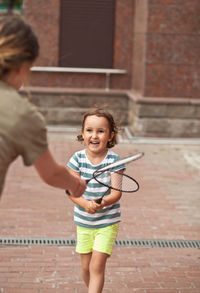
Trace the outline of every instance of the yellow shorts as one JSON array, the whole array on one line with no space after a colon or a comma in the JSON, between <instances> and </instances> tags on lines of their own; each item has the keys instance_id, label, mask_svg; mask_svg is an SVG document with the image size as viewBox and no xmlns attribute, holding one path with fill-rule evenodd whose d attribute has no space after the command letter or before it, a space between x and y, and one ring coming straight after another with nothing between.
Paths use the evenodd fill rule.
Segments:
<instances>
[{"instance_id":1,"label":"yellow shorts","mask_svg":"<svg viewBox=\"0 0 200 293\"><path fill-rule=\"evenodd\" d=\"M79 254L84 254L92 252L94 250L111 255L113 246L115 242L117 235L119 224L120 223L115 223L115 224L102 228L94 229L90 229L78 226L77 227L77 239L76 252L81 253Z\"/></svg>"}]
</instances>

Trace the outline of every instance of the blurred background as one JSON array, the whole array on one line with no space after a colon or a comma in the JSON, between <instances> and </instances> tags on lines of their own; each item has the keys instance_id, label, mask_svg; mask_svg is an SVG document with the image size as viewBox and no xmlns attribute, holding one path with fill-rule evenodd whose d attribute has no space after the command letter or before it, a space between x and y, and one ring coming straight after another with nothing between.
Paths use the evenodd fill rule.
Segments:
<instances>
[{"instance_id":1,"label":"blurred background","mask_svg":"<svg viewBox=\"0 0 200 293\"><path fill-rule=\"evenodd\" d=\"M29 92L32 102L38 106L45 116L49 125L70 125L75 126L80 124L83 113L93 106L107 107L120 121L127 130L130 136L163 137L200 137L200 60L199 56L200 48L200 0L83 0L20 0L12 1L0 0L1 14L10 13L17 13L22 15L33 27L39 39L40 45L40 56L33 68L29 88Z\"/></svg>"}]
</instances>

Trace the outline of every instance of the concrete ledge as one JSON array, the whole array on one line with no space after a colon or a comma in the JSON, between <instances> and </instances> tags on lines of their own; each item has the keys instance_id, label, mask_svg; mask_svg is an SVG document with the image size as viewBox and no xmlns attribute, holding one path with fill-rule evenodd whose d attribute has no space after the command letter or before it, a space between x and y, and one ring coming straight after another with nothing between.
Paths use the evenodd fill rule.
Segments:
<instances>
[{"instance_id":1,"label":"concrete ledge","mask_svg":"<svg viewBox=\"0 0 200 293\"><path fill-rule=\"evenodd\" d=\"M185 98L179 97L181 98L171 97L143 97L142 95L135 91L126 91L127 94L130 99L137 103L142 104L181 104L189 104L200 105L200 99L195 99Z\"/></svg>"},{"instance_id":2,"label":"concrete ledge","mask_svg":"<svg viewBox=\"0 0 200 293\"><path fill-rule=\"evenodd\" d=\"M200 100L181 98L166 98L142 97L139 93L132 91L115 90L85 89L53 88L32 87L28 89L28 95L30 94L32 103L36 105L45 116L48 124L63 125L80 125L84 113L95 106L109 109L122 126L128 126L134 136L172 137L192 137L190 138L200 137ZM25 89L20 92L26 96L27 90Z\"/></svg>"},{"instance_id":3,"label":"concrete ledge","mask_svg":"<svg viewBox=\"0 0 200 293\"><path fill-rule=\"evenodd\" d=\"M200 100L181 98L165 98L143 97L138 93L128 91L129 103L129 122L128 124L130 128L132 133L137 136L146 136L169 137L200 137Z\"/></svg>"},{"instance_id":4,"label":"concrete ledge","mask_svg":"<svg viewBox=\"0 0 200 293\"><path fill-rule=\"evenodd\" d=\"M30 96L30 101L38 107L45 117L48 124L68 124L77 125L81 123L82 117L85 112L94 107L102 107L110 110L115 117L115 119L119 121L119 123L123 125L127 125L128 121L127 108L128 110L129 99L126 93L123 91L114 90L110 91L95 89L92 90L88 89L84 90L80 89L52 88L42 88L38 87L36 88L32 87L30 88L21 90L21 94Z\"/></svg>"},{"instance_id":5,"label":"concrete ledge","mask_svg":"<svg viewBox=\"0 0 200 293\"><path fill-rule=\"evenodd\" d=\"M118 95L124 95L128 96L127 94L128 92L124 90L113 89L108 91L104 90L106 89L90 88L75 88L47 87L41 87L32 86L28 87L25 87L21 88L20 92L24 94L29 93L38 93L57 94L63 93L70 94L68 93L75 94L83 95L87 94L89 95L96 94L105 95L110 95L112 96L113 94Z\"/></svg>"}]
</instances>

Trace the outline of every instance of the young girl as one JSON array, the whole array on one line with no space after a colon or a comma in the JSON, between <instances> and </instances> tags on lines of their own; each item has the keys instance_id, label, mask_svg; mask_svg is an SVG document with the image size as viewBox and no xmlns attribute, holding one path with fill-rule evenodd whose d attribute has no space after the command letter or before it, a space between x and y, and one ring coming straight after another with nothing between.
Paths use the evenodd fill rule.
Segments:
<instances>
[{"instance_id":1,"label":"young girl","mask_svg":"<svg viewBox=\"0 0 200 293\"><path fill-rule=\"evenodd\" d=\"M107 258L111 255L113 246L117 235L118 227L120 220L120 207L119 200L121 196L121 192L113 190L109 191L103 186L99 186L93 178L88 184L85 192L82 197L78 198L69 197L75 203L74 214L74 221L77 227L77 242L76 251L81 254L82 271L82 275L89 293L99 293L103 290L105 269ZM79 151L74 154L68 163L68 166L73 174L79 174L84 180L91 178L95 170L119 160L119 156L109 149L113 147L116 143L117 128L114 120L111 114L101 109L98 109L88 112L84 117L82 127L82 133L78 138L79 141L84 141L85 149ZM103 199L100 205L94 201L103 195L107 190L107 194Z\"/></svg>"},{"instance_id":2,"label":"young girl","mask_svg":"<svg viewBox=\"0 0 200 293\"><path fill-rule=\"evenodd\" d=\"M71 189L72 195L81 196L85 189L85 182L76 176L74 176L63 166L57 163L48 149L48 145L44 118L42 116L33 105L29 103L27 99L21 97L17 92L24 83L28 79L32 65L39 53L39 46L37 38L31 28L23 19L18 16L10 16L0 17L0 110L0 197L2 192L8 167L18 156L22 156L25 166L35 165L34 166L41 177L46 183L58 188L65 189Z\"/></svg>"}]
</instances>

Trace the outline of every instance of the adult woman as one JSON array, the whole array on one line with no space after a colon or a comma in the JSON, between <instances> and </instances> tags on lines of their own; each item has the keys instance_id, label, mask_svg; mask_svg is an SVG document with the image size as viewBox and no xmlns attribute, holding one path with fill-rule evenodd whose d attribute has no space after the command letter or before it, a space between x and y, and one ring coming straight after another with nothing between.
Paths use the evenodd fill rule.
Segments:
<instances>
[{"instance_id":1,"label":"adult woman","mask_svg":"<svg viewBox=\"0 0 200 293\"><path fill-rule=\"evenodd\" d=\"M71 194L77 197L81 196L85 189L85 182L76 176L74 176L63 166L57 163L54 159L48 148L45 124L44 119L34 106L29 103L27 99L21 97L17 92L18 90L28 78L32 65L38 55L39 49L37 38L31 28L21 17L12 15L0 19L0 196L2 192L6 174L9 166L19 155L22 156L25 166L34 165L41 178L48 184L58 188L69 189Z\"/></svg>"}]
</instances>

